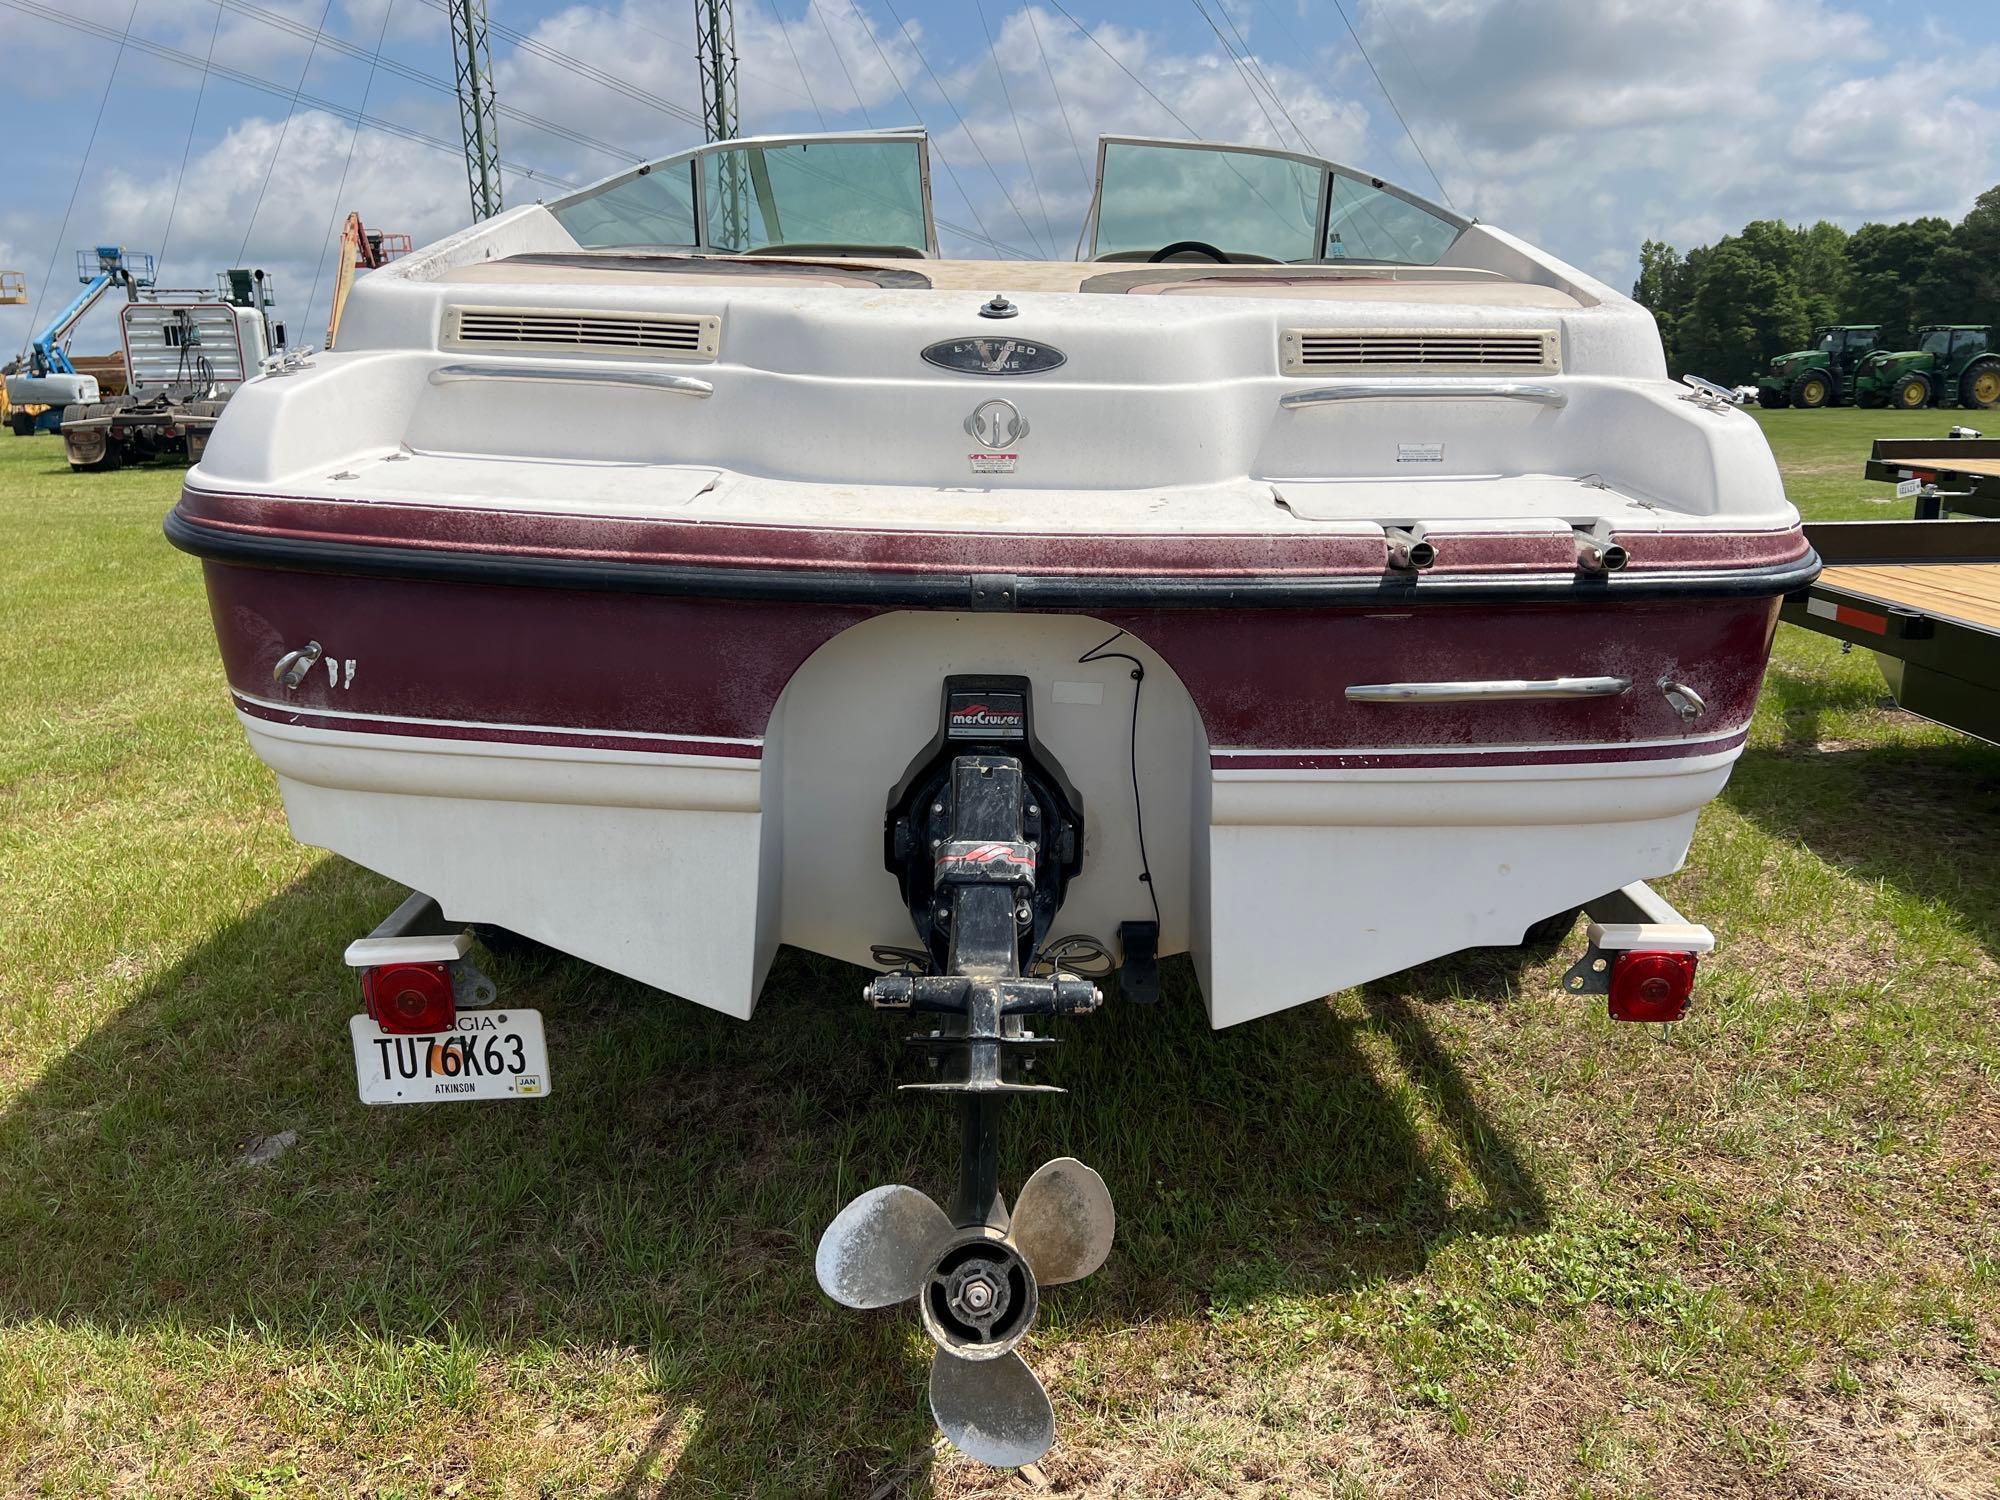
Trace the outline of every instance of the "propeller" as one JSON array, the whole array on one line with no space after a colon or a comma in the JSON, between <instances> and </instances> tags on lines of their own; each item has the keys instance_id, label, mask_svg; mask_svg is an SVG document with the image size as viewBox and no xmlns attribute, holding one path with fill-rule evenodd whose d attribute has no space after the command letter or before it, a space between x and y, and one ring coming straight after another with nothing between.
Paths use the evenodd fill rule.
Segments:
<instances>
[{"instance_id":1,"label":"propeller","mask_svg":"<svg viewBox=\"0 0 2000 1500\"><path fill-rule=\"evenodd\" d=\"M985 1224L959 1226L923 1192L901 1184L876 1187L852 1200L827 1227L816 1252L816 1275L826 1295L846 1306L869 1310L915 1299L925 1331L937 1345L929 1381L930 1408L942 1433L966 1455L995 1467L1018 1467L1042 1458L1055 1438L1053 1409L1040 1382L1015 1349L1037 1316L1040 1287L1078 1280L1096 1270L1109 1255L1115 1231L1114 1205L1099 1173L1070 1157L1048 1161L1026 1181L1004 1231Z\"/></svg>"}]
</instances>

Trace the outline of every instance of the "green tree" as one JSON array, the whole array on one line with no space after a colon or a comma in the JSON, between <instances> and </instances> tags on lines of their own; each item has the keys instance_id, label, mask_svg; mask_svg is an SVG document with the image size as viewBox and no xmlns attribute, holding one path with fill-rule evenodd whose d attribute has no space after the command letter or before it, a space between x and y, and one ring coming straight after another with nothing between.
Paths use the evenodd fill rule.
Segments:
<instances>
[{"instance_id":1,"label":"green tree","mask_svg":"<svg viewBox=\"0 0 2000 1500\"><path fill-rule=\"evenodd\" d=\"M1948 294L1955 311L1942 320L2000 324L2000 185L1981 194L1963 220L1953 229L1949 243L1939 255L1936 271L1941 290Z\"/></svg>"},{"instance_id":2,"label":"green tree","mask_svg":"<svg viewBox=\"0 0 2000 1500\"><path fill-rule=\"evenodd\" d=\"M1687 265L1672 245L1649 239L1643 243L1640 253L1640 273L1632 292L1633 298L1652 312L1658 324L1670 366L1674 365L1678 342L1678 328L1686 314L1690 285Z\"/></svg>"},{"instance_id":3,"label":"green tree","mask_svg":"<svg viewBox=\"0 0 2000 1500\"><path fill-rule=\"evenodd\" d=\"M1798 249L1796 233L1776 221L1758 221L1746 226L1743 235L1725 238L1703 255L1696 273L1689 308L1678 329L1678 368L1728 385L1749 380L1772 354L1800 347L1811 332L1811 315L1794 279Z\"/></svg>"},{"instance_id":4,"label":"green tree","mask_svg":"<svg viewBox=\"0 0 2000 1500\"><path fill-rule=\"evenodd\" d=\"M1798 252L1795 262L1794 281L1804 301L1809 321L1815 327L1844 321L1850 293L1849 236L1842 227L1822 219L1809 228L1798 228Z\"/></svg>"},{"instance_id":5,"label":"green tree","mask_svg":"<svg viewBox=\"0 0 2000 1500\"><path fill-rule=\"evenodd\" d=\"M1866 223L1849 239L1848 260L1851 278L1847 321L1886 324L1896 337L1905 337L1921 324L1936 321L1958 321L1947 274L1937 262L1951 241L1954 227L1942 217L1927 217L1895 224Z\"/></svg>"}]
</instances>

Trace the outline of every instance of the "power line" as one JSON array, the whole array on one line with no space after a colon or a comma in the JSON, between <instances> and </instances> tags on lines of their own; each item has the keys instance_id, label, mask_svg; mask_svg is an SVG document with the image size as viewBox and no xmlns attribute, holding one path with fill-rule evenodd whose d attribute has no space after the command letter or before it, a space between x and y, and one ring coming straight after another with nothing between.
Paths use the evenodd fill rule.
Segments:
<instances>
[{"instance_id":1,"label":"power line","mask_svg":"<svg viewBox=\"0 0 2000 1500\"><path fill-rule=\"evenodd\" d=\"M679 39L657 29L643 25L629 16L615 13L600 4L589 4L585 8L595 11L618 24L659 39L677 50L686 50L686 44ZM806 92L803 96L773 76L745 66L740 69L746 75L757 77L774 88L797 97L811 98L811 89L801 71L801 82L806 84Z\"/></svg>"},{"instance_id":2,"label":"power line","mask_svg":"<svg viewBox=\"0 0 2000 1500\"><path fill-rule=\"evenodd\" d=\"M1040 36L1033 5L1029 5L1024 11L1061 117L1072 147L1087 193L1094 187L1094 179L1091 170L1086 166L1059 87Z\"/></svg>"},{"instance_id":3,"label":"power line","mask_svg":"<svg viewBox=\"0 0 2000 1500\"><path fill-rule=\"evenodd\" d=\"M785 41L822 131L828 130L827 120L816 99L789 31L788 25L774 8L773 19Z\"/></svg>"},{"instance_id":4,"label":"power line","mask_svg":"<svg viewBox=\"0 0 2000 1500\"><path fill-rule=\"evenodd\" d=\"M317 43L321 49L333 51L380 68L436 92L455 96L455 85L449 80L392 58L372 56L369 51L334 36L322 35ZM565 140L609 156L621 162L642 159L636 153L503 103L498 107L501 114ZM216 4L273 28L303 38L313 35L311 27L246 0L213 0Z\"/></svg>"},{"instance_id":5,"label":"power line","mask_svg":"<svg viewBox=\"0 0 2000 1500\"><path fill-rule=\"evenodd\" d=\"M301 68L298 84L293 89L285 118L247 221L242 243L236 258L238 265L244 262L255 221L273 174L304 86L317 45L331 11L334 0L326 0L314 37ZM205 67L212 66L212 60Z\"/></svg>"},{"instance_id":6,"label":"power line","mask_svg":"<svg viewBox=\"0 0 2000 1500\"><path fill-rule=\"evenodd\" d=\"M1252 50L1225 3L1217 6L1225 22L1236 38L1248 63L1262 81L1265 89L1310 154L1320 155L1317 148L1286 105L1268 71Z\"/></svg>"},{"instance_id":7,"label":"power line","mask_svg":"<svg viewBox=\"0 0 2000 1500\"><path fill-rule=\"evenodd\" d=\"M540 59L609 89L618 94L699 129L702 124L701 115L686 107L582 61L504 23L489 21L489 32L512 44L517 51ZM449 0L423 0L427 4L449 16Z\"/></svg>"},{"instance_id":8,"label":"power line","mask_svg":"<svg viewBox=\"0 0 2000 1500\"><path fill-rule=\"evenodd\" d=\"M1109 59L1155 103L1171 117L1192 138L1198 141L1203 139L1194 128L1092 34L1057 0L1048 1L1081 34Z\"/></svg>"},{"instance_id":9,"label":"power line","mask_svg":"<svg viewBox=\"0 0 2000 1500\"><path fill-rule=\"evenodd\" d=\"M188 162L209 75L205 70L201 76L170 204L169 213L155 268L156 280L164 271L175 216ZM212 62L222 15L222 8L218 4L204 64Z\"/></svg>"},{"instance_id":10,"label":"power line","mask_svg":"<svg viewBox=\"0 0 2000 1500\"><path fill-rule=\"evenodd\" d=\"M816 4L816 0L808 0L808 11L818 14L829 41L829 46L847 81L866 124L873 128L873 122L852 75L838 47L831 25L824 11Z\"/></svg>"},{"instance_id":11,"label":"power line","mask_svg":"<svg viewBox=\"0 0 2000 1500\"><path fill-rule=\"evenodd\" d=\"M118 37L119 43L77 173L63 218L53 245L41 287L38 292L28 326L30 338L39 324L39 315L52 280L56 262L67 235L67 228L108 103L119 67L131 37L131 28L136 15L138 0L133 0L125 25Z\"/></svg>"},{"instance_id":12,"label":"power line","mask_svg":"<svg viewBox=\"0 0 2000 1500\"><path fill-rule=\"evenodd\" d=\"M278 98L290 98L288 90L248 72L217 63L204 64L200 57L143 37L130 36L130 48L200 72L208 72L247 88ZM462 158L462 147L428 133L379 116L363 114L335 102L301 93L298 100L320 111L348 121L358 121L378 131ZM119 34L110 27L65 14L31 0L0 0L0 5L85 34L116 40ZM574 190L578 184L554 174L512 162L502 162L505 167L524 176Z\"/></svg>"},{"instance_id":13,"label":"power line","mask_svg":"<svg viewBox=\"0 0 2000 1500\"><path fill-rule=\"evenodd\" d=\"M1200 0L1190 0L1194 7L1208 25L1243 81L1253 100L1265 119L1275 142L1280 148L1289 148L1285 137L1270 109L1259 92L1256 83L1232 45Z\"/></svg>"},{"instance_id":14,"label":"power line","mask_svg":"<svg viewBox=\"0 0 2000 1500\"><path fill-rule=\"evenodd\" d=\"M976 6L986 38L990 58L993 64L1014 129L1052 253L1055 242L1055 232L1033 168L1032 157L1027 148L1019 114L1014 105L983 5L983 0L977 0Z\"/></svg>"},{"instance_id":15,"label":"power line","mask_svg":"<svg viewBox=\"0 0 2000 1500\"><path fill-rule=\"evenodd\" d=\"M1393 43L1416 78L1426 97L1434 99L1438 97L1432 89L1424 70L1419 66L1403 41L1388 9L1381 6L1376 13L1388 30ZM1476 183L1478 179L1478 170L1452 124L1448 113L1440 111L1436 115L1436 119L1454 146L1470 178Z\"/></svg>"},{"instance_id":16,"label":"power line","mask_svg":"<svg viewBox=\"0 0 2000 1500\"><path fill-rule=\"evenodd\" d=\"M334 226L342 222L340 207L361 129L360 123L355 123L349 147L333 197L333 216L327 238L332 238ZM314 278L306 302L301 311L301 319L308 328L327 254L327 242L323 240L322 250L315 264ZM375 60L380 59L396 0L388 0L375 49ZM360 110L365 111L376 75L376 68L372 62L360 101Z\"/></svg>"},{"instance_id":17,"label":"power line","mask_svg":"<svg viewBox=\"0 0 2000 1500\"><path fill-rule=\"evenodd\" d=\"M967 139L999 189L1003 197L1033 244L1047 254L1053 254L1052 249L1042 243L976 138L969 125L938 77L890 0L883 0L884 5L941 97L957 119Z\"/></svg>"},{"instance_id":18,"label":"power line","mask_svg":"<svg viewBox=\"0 0 2000 1500\"><path fill-rule=\"evenodd\" d=\"M1000 243L992 238L975 203L963 187L954 169L942 151L933 147L934 153L971 213L983 239L996 246ZM910 109L913 116L921 123L921 114L874 32L872 25L867 24L864 16L864 30Z\"/></svg>"},{"instance_id":19,"label":"power line","mask_svg":"<svg viewBox=\"0 0 2000 1500\"><path fill-rule=\"evenodd\" d=\"M1448 207L1453 206L1448 190L1418 142L1388 89L1353 24L1342 0L1334 0L1335 6L1379 89L1423 165L1432 177Z\"/></svg>"}]
</instances>

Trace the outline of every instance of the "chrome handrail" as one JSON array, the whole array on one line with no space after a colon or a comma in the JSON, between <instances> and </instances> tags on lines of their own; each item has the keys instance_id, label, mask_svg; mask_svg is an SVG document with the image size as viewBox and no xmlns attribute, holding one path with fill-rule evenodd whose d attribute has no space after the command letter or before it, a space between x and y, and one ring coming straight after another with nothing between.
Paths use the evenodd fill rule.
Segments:
<instances>
[{"instance_id":1,"label":"chrome handrail","mask_svg":"<svg viewBox=\"0 0 2000 1500\"><path fill-rule=\"evenodd\" d=\"M1414 682L1350 685L1344 691L1350 701L1378 703L1446 703L1501 700L1520 701L1589 698L1617 696L1629 690L1632 680L1617 675L1527 680L1520 679Z\"/></svg>"},{"instance_id":2,"label":"chrome handrail","mask_svg":"<svg viewBox=\"0 0 2000 1500\"><path fill-rule=\"evenodd\" d=\"M687 376L649 370L561 365L505 364L447 364L432 369L427 378L432 386L468 381L571 383L657 390L704 399L713 394L713 383Z\"/></svg>"},{"instance_id":3,"label":"chrome handrail","mask_svg":"<svg viewBox=\"0 0 2000 1500\"><path fill-rule=\"evenodd\" d=\"M1339 402L1393 399L1495 399L1524 401L1555 409L1566 407L1569 395L1559 387L1544 383L1516 381L1464 381L1444 379L1396 379L1357 382L1290 393L1280 398L1281 409L1295 410Z\"/></svg>"}]
</instances>

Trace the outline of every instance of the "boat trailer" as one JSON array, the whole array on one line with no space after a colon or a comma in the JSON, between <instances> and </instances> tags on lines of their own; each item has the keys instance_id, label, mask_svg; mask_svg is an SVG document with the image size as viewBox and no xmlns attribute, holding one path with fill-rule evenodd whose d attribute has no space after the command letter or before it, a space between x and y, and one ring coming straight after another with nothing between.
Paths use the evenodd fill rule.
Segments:
<instances>
[{"instance_id":1,"label":"boat trailer","mask_svg":"<svg viewBox=\"0 0 2000 1500\"><path fill-rule=\"evenodd\" d=\"M1051 1160L1031 1174L1010 1206L997 1179L1002 1107L1012 1097L1063 1092L1029 1077L1054 1038L1028 1029L1035 1019L1086 1015L1100 1008L1111 956L1095 939L1050 937L1069 881L1082 871L1084 813L1077 793L1033 733L1031 684L1022 677L947 677L938 732L896 783L885 817L884 864L897 879L919 943L875 949L884 971L862 987L866 1004L930 1018L907 1046L923 1059L925 1076L899 1090L956 1097L961 1129L956 1187L946 1207L907 1184L878 1185L848 1202L823 1233L814 1258L818 1284L833 1301L863 1311L912 1302L933 1349L928 1401L940 1431L963 1453L995 1468L1038 1461L1055 1441L1053 1404L1018 1350L1035 1323L1043 1289L1084 1278L1103 1265L1114 1243L1115 1208L1101 1175L1072 1157ZM512 1027L532 1019L527 1077L492 1075L494 1050L458 1010L494 1007L495 987L468 961L471 933L446 921L434 900L415 893L345 957L361 974L366 1013L351 1018L364 1103L394 1103L433 1098L547 1095L539 1013L514 1011L497 1018ZM1643 882L1585 903L1587 951L1562 980L1571 995L1604 995L1614 1020L1672 1023L1686 1014L1698 957L1715 946L1709 929L1687 921ZM1120 997L1144 1003L1158 998L1155 925L1124 924Z\"/></svg>"}]
</instances>

